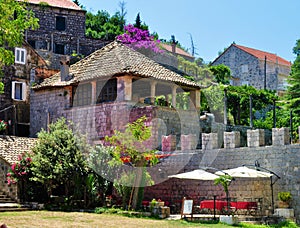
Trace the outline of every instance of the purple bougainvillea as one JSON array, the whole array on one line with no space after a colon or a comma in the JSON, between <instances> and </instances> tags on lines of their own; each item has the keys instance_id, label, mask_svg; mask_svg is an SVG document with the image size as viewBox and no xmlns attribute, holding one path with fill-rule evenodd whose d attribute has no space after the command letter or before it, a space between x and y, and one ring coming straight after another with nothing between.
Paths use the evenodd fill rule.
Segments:
<instances>
[{"instance_id":1,"label":"purple bougainvillea","mask_svg":"<svg viewBox=\"0 0 300 228\"><path fill-rule=\"evenodd\" d=\"M144 30L137 28L130 24L124 27L125 33L117 37L117 40L121 41L122 43L127 45L135 49L143 48L150 49L155 52L160 53L164 51L159 48L159 40L155 40L153 36L150 35L148 30Z\"/></svg>"}]
</instances>

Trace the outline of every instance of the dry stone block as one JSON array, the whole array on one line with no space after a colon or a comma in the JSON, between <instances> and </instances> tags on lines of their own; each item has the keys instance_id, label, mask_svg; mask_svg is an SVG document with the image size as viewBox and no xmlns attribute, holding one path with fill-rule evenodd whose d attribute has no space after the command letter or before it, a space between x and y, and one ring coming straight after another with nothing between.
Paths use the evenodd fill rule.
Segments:
<instances>
[{"instance_id":1,"label":"dry stone block","mask_svg":"<svg viewBox=\"0 0 300 228\"><path fill-rule=\"evenodd\" d=\"M264 129L256 129L254 130L247 130L247 143L248 147L255 147L264 146L265 144L265 138Z\"/></svg>"},{"instance_id":2,"label":"dry stone block","mask_svg":"<svg viewBox=\"0 0 300 228\"><path fill-rule=\"evenodd\" d=\"M181 135L181 150L191 150L196 149L197 144L196 135L194 134L191 134L187 135Z\"/></svg>"},{"instance_id":3,"label":"dry stone block","mask_svg":"<svg viewBox=\"0 0 300 228\"><path fill-rule=\"evenodd\" d=\"M210 133L208 134L202 133L202 150L209 149L214 149L218 148L218 134L216 133Z\"/></svg>"},{"instance_id":4,"label":"dry stone block","mask_svg":"<svg viewBox=\"0 0 300 228\"><path fill-rule=\"evenodd\" d=\"M234 131L232 132L224 132L224 148L236 148L240 147L240 132L238 131Z\"/></svg>"},{"instance_id":5,"label":"dry stone block","mask_svg":"<svg viewBox=\"0 0 300 228\"><path fill-rule=\"evenodd\" d=\"M282 145L286 145L290 144L290 139L289 128L284 127L282 128L272 128L272 145L275 146Z\"/></svg>"},{"instance_id":6,"label":"dry stone block","mask_svg":"<svg viewBox=\"0 0 300 228\"><path fill-rule=\"evenodd\" d=\"M174 135L170 135L166 136L162 136L162 151L170 152L175 150L176 148L176 136Z\"/></svg>"}]
</instances>

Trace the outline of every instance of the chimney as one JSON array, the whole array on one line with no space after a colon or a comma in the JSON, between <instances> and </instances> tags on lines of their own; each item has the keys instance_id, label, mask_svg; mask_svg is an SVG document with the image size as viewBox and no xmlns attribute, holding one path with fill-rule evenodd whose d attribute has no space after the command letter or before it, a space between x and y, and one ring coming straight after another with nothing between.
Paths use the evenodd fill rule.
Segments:
<instances>
[{"instance_id":1,"label":"chimney","mask_svg":"<svg viewBox=\"0 0 300 228\"><path fill-rule=\"evenodd\" d=\"M171 39L172 53L175 54L176 54L176 46L177 42L176 42L174 34L173 36L172 34Z\"/></svg>"},{"instance_id":2,"label":"chimney","mask_svg":"<svg viewBox=\"0 0 300 228\"><path fill-rule=\"evenodd\" d=\"M61 64L60 68L61 72L60 70L61 81L66 81L68 79L69 75L69 70L70 60L69 56L62 56L60 62L60 66Z\"/></svg>"}]
</instances>

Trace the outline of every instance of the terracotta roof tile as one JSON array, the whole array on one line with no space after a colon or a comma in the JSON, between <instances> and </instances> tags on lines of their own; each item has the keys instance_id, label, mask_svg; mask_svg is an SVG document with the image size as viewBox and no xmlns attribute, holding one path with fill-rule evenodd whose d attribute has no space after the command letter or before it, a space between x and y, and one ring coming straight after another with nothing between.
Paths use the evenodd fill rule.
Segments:
<instances>
[{"instance_id":1,"label":"terracotta roof tile","mask_svg":"<svg viewBox=\"0 0 300 228\"><path fill-rule=\"evenodd\" d=\"M31 151L31 149L35 144L37 140L36 138L14 137L16 136L0 136L0 157L1 157L5 160L11 164L17 161L18 160L18 156L25 152L27 152Z\"/></svg>"},{"instance_id":2,"label":"terracotta roof tile","mask_svg":"<svg viewBox=\"0 0 300 228\"><path fill-rule=\"evenodd\" d=\"M134 75L145 78L153 78L158 80L169 81L179 85L188 86L196 88L200 88L200 85L196 83L186 79L179 74L167 68L136 51L117 41L114 41L101 49L93 53L89 56L71 66L69 72L74 78L70 80L61 82L59 73L49 78L45 79L43 83L34 87L34 89L56 86L64 86L73 84L79 82L91 80L98 78L104 78L127 74Z\"/></svg>"},{"instance_id":3,"label":"terracotta roof tile","mask_svg":"<svg viewBox=\"0 0 300 228\"><path fill-rule=\"evenodd\" d=\"M186 56L190 58L194 58L194 56L193 56L189 53L178 47L176 47L175 52L176 54ZM172 52L172 46L168 44L162 43L160 43L160 45L161 47L169 52Z\"/></svg>"},{"instance_id":4,"label":"terracotta roof tile","mask_svg":"<svg viewBox=\"0 0 300 228\"><path fill-rule=\"evenodd\" d=\"M232 45L256 57L261 60L264 60L266 56L267 57L267 61L269 61L280 64L281 65L291 66L291 63L288 61L280 57L275 54L251 48L239 45L234 44Z\"/></svg>"},{"instance_id":5,"label":"terracotta roof tile","mask_svg":"<svg viewBox=\"0 0 300 228\"><path fill-rule=\"evenodd\" d=\"M51 6L55 7L64 8L75 10L83 10L71 0L27 0L25 1L33 4L35 4L46 3ZM25 0L17 0L19 1L23 1Z\"/></svg>"}]
</instances>

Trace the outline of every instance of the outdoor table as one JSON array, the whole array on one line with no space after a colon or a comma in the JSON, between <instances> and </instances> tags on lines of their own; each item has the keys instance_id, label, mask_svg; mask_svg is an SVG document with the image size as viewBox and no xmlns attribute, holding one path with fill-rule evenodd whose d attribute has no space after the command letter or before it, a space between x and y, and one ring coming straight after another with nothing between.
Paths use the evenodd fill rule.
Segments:
<instances>
[{"instance_id":1,"label":"outdoor table","mask_svg":"<svg viewBox=\"0 0 300 228\"><path fill-rule=\"evenodd\" d=\"M214 200L204 200L200 202L200 209L214 209ZM225 207L227 206L227 201L220 200L216 200L215 203L215 209L219 210L220 211Z\"/></svg>"},{"instance_id":2,"label":"outdoor table","mask_svg":"<svg viewBox=\"0 0 300 228\"><path fill-rule=\"evenodd\" d=\"M258 208L258 206L257 202L238 201L236 202L230 202L230 205L231 209L236 210L234 211L241 210L248 210L246 211L250 214L255 214Z\"/></svg>"}]
</instances>

